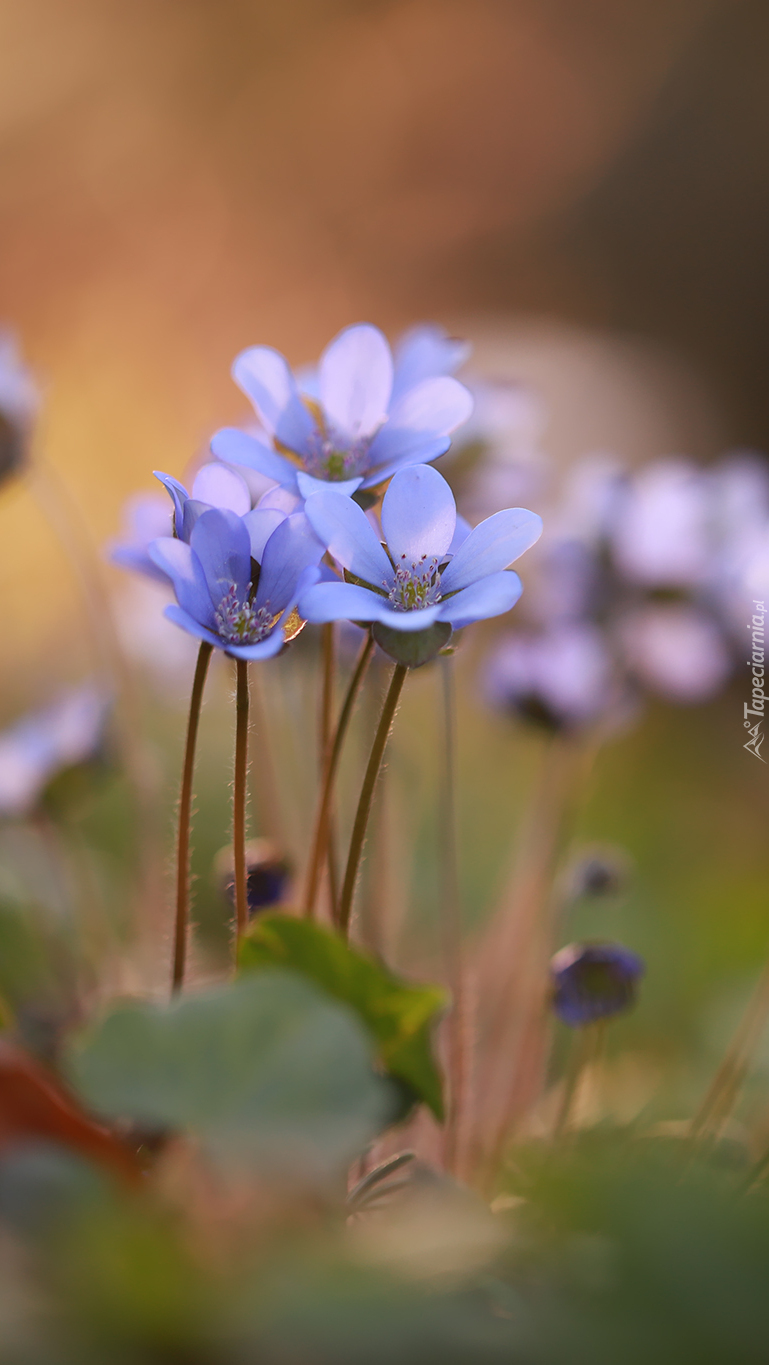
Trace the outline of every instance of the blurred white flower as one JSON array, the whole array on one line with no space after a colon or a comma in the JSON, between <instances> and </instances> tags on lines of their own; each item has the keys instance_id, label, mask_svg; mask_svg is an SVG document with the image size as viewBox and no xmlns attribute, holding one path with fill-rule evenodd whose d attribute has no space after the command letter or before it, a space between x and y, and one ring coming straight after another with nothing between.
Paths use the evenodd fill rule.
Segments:
<instances>
[{"instance_id":1,"label":"blurred white flower","mask_svg":"<svg viewBox=\"0 0 769 1365\"><path fill-rule=\"evenodd\" d=\"M684 703L702 702L714 696L727 681L732 670L733 662L722 632L713 618L692 606L676 603L653 603L626 614L619 623L618 630L628 668L644 686L673 700Z\"/></svg>"},{"instance_id":2,"label":"blurred white flower","mask_svg":"<svg viewBox=\"0 0 769 1365\"><path fill-rule=\"evenodd\" d=\"M52 705L29 714L0 734L0 817L21 819L34 808L48 783L58 772L82 762L94 755L101 744L109 703L103 692L90 684L67 691Z\"/></svg>"}]
</instances>

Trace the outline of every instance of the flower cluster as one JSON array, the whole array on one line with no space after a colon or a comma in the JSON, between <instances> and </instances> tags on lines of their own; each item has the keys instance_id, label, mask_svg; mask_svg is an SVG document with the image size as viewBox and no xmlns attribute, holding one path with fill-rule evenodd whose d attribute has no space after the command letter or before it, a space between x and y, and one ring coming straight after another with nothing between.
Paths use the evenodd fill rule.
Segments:
<instances>
[{"instance_id":1,"label":"flower cluster","mask_svg":"<svg viewBox=\"0 0 769 1365\"><path fill-rule=\"evenodd\" d=\"M500 641L487 666L485 688L491 701L558 728L572 728L626 716L645 692L685 705L708 700L724 686L740 658L746 603L765 582L769 540L769 476L761 460L746 456L730 456L708 469L682 459L656 461L631 474L609 461L588 460L573 471L560 504L553 508L536 567L526 628Z\"/></svg>"},{"instance_id":2,"label":"flower cluster","mask_svg":"<svg viewBox=\"0 0 769 1365\"><path fill-rule=\"evenodd\" d=\"M233 376L255 405L259 430L222 429L211 440L215 459L199 469L189 490L169 474L156 474L171 498L171 508L148 496L130 504L126 539L110 548L113 562L170 584L177 600L165 614L190 634L240 659L264 659L277 653L306 620L315 623L346 620L371 626L381 646L395 658L415 666L433 656L456 628L509 611L521 594L521 583L508 566L536 541L541 531L541 518L523 509L502 510L472 529L458 514L449 485L428 463L447 451L452 431L469 418L473 398L451 373L465 358L466 348L435 327L421 326L404 336L393 355L381 331L367 324L347 328L329 344L315 369L296 379L282 356L268 347L253 347L236 358ZM249 470L270 481L253 506ZM378 495L368 491L365 511L355 494L387 484L378 514ZM415 637L411 646L398 645L403 635Z\"/></svg>"}]
</instances>

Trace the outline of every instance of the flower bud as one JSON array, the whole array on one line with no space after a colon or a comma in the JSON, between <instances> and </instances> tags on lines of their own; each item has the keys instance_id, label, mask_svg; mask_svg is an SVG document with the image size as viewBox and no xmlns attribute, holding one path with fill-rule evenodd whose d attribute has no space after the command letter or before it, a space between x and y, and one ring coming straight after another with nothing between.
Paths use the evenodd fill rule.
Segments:
<instances>
[{"instance_id":1,"label":"flower bud","mask_svg":"<svg viewBox=\"0 0 769 1365\"><path fill-rule=\"evenodd\" d=\"M247 879L247 901L249 916L253 916L280 903L284 898L291 870L289 861L272 841L267 839L255 839L246 845ZM219 853L216 862L217 878L227 899L234 904L235 898L235 885L232 847L228 846Z\"/></svg>"},{"instance_id":2,"label":"flower bud","mask_svg":"<svg viewBox=\"0 0 769 1365\"><path fill-rule=\"evenodd\" d=\"M582 1027L624 1011L635 1003L637 983L645 971L645 965L638 955L621 945L613 943L574 943L563 948L551 959L551 977L553 984L552 1006L559 1019L570 1028Z\"/></svg>"},{"instance_id":3,"label":"flower bud","mask_svg":"<svg viewBox=\"0 0 769 1365\"><path fill-rule=\"evenodd\" d=\"M619 896L625 891L630 881L632 871L631 860L621 848L595 846L583 850L572 862L566 871L564 888L569 902L585 898L601 899Z\"/></svg>"}]
</instances>

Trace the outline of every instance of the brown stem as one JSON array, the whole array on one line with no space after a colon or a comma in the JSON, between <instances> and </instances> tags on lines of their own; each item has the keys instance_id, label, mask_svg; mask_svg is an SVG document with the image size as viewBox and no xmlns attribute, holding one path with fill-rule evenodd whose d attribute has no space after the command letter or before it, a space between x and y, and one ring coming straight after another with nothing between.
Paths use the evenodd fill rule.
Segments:
<instances>
[{"instance_id":1,"label":"brown stem","mask_svg":"<svg viewBox=\"0 0 769 1365\"><path fill-rule=\"evenodd\" d=\"M452 658L448 657L441 660L444 759L442 828L443 832L443 876L441 917L447 973L452 995L452 1008L447 1021L449 1050L449 1093L445 1133L444 1158L447 1169L457 1176L461 1175L463 1138L462 1127L466 1106L469 1077L471 1024L468 1016L463 955L457 848L455 749L455 711Z\"/></svg>"},{"instance_id":2,"label":"brown stem","mask_svg":"<svg viewBox=\"0 0 769 1365\"><path fill-rule=\"evenodd\" d=\"M249 709L248 661L239 658L236 662L236 731L233 806L233 846L236 918L236 950L248 926L247 875L245 844Z\"/></svg>"},{"instance_id":3,"label":"brown stem","mask_svg":"<svg viewBox=\"0 0 769 1365\"><path fill-rule=\"evenodd\" d=\"M322 674L320 732L320 763L321 779L325 771L333 738L333 706L336 665L335 636L335 622L328 622L322 626ZM332 921L336 922L338 907L338 881L335 852L333 809L329 808L327 820L326 848L327 882Z\"/></svg>"},{"instance_id":4,"label":"brown stem","mask_svg":"<svg viewBox=\"0 0 769 1365\"><path fill-rule=\"evenodd\" d=\"M408 670L407 666L396 663L385 699L364 778L353 827L339 910L339 927L347 937L349 932L353 901L377 779L380 771L386 747L392 728L400 696Z\"/></svg>"},{"instance_id":5,"label":"brown stem","mask_svg":"<svg viewBox=\"0 0 769 1365\"><path fill-rule=\"evenodd\" d=\"M691 1122L690 1135L695 1143L705 1139L710 1131L721 1129L731 1113L747 1071L748 1061L769 1018L769 962L767 962L723 1060Z\"/></svg>"},{"instance_id":6,"label":"brown stem","mask_svg":"<svg viewBox=\"0 0 769 1365\"><path fill-rule=\"evenodd\" d=\"M335 734L326 756L308 863L307 878L304 901L304 912L307 917L313 917L324 859L328 834L330 809L337 769L352 712L373 652L374 642L369 633L363 644L350 681L337 724Z\"/></svg>"},{"instance_id":7,"label":"brown stem","mask_svg":"<svg viewBox=\"0 0 769 1365\"><path fill-rule=\"evenodd\" d=\"M172 974L172 994L182 989L185 971L190 899L189 876L189 864L192 788L198 729L204 688L213 646L202 641L199 650L191 695L181 785L177 847L176 909Z\"/></svg>"}]
</instances>

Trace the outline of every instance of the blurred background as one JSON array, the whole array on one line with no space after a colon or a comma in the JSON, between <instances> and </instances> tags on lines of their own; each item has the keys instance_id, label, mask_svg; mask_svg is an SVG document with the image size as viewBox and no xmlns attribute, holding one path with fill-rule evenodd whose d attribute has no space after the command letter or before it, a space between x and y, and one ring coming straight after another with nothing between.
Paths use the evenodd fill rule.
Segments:
<instances>
[{"instance_id":1,"label":"blurred background","mask_svg":"<svg viewBox=\"0 0 769 1365\"><path fill-rule=\"evenodd\" d=\"M65 503L85 560L117 532L123 500L161 468L179 476L218 426L246 416L228 367L239 348L267 341L303 364L347 322L368 318L393 335L416 320L431 317L473 341L478 372L524 380L543 401L542 447L556 466L601 449L631 464L679 453L707 462L729 447L769 448L769 271L769 11L756 0L146 0L0 0L0 314L18 333L46 397L34 442L50 473L43 502L22 482L5 488L0 499L0 721L10 721L59 680L76 680L97 663L74 568L49 525ZM622 1028L652 1067L687 1059L693 1095L768 945L765 771L742 751L740 690L686 711L661 704L603 751L579 820L583 837L620 842L639 869L632 895L610 918L586 910L577 929L626 939L650 961L644 1005ZM479 709L470 681L465 695L463 871L466 912L475 921L494 898L539 743ZM202 755L209 774L197 841L200 918L214 927L223 912L211 889L211 859L226 838L229 723L223 670ZM187 661L182 652L179 679L148 720L169 839ZM101 794L82 826L101 856L105 886L119 875L119 799ZM416 681L403 721L430 705L428 673ZM432 894L424 857L415 895L426 915ZM129 625L141 653L142 613Z\"/></svg>"}]
</instances>

